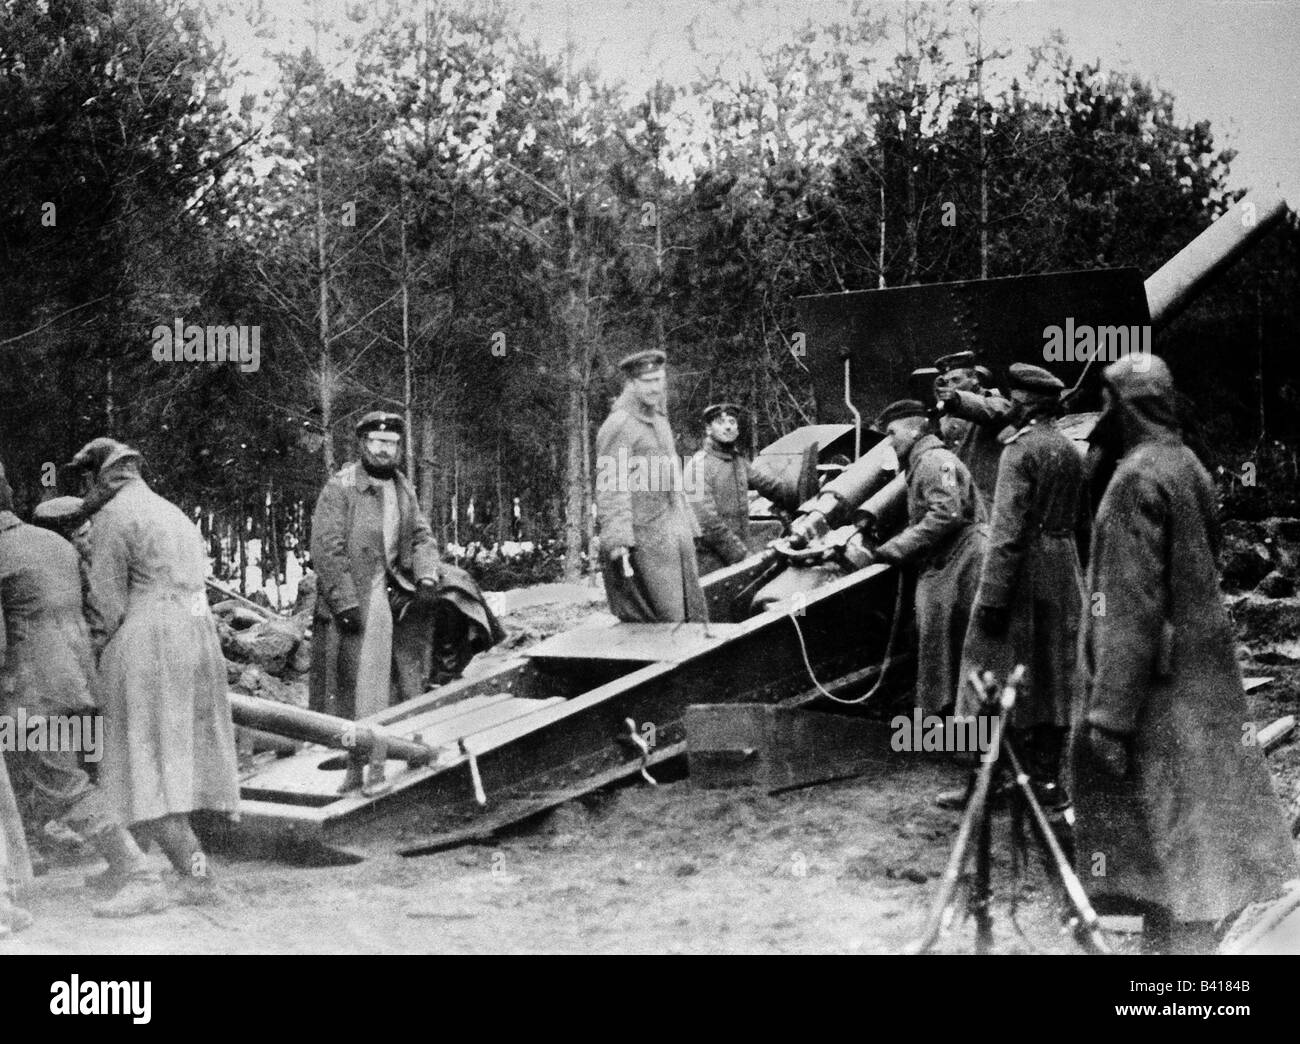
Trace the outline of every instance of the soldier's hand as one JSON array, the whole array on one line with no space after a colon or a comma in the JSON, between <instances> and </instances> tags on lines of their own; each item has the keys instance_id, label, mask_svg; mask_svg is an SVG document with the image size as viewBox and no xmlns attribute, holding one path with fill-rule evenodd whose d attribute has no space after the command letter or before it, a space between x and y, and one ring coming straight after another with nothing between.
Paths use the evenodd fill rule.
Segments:
<instances>
[{"instance_id":1,"label":"soldier's hand","mask_svg":"<svg viewBox=\"0 0 1300 1044\"><path fill-rule=\"evenodd\" d=\"M426 607L431 607L439 598L439 582L437 578L425 577L418 582L415 596L417 602Z\"/></svg>"},{"instance_id":2,"label":"soldier's hand","mask_svg":"<svg viewBox=\"0 0 1300 1044\"><path fill-rule=\"evenodd\" d=\"M957 389L947 386L936 388L935 393L935 397L940 406L957 401Z\"/></svg>"},{"instance_id":3,"label":"soldier's hand","mask_svg":"<svg viewBox=\"0 0 1300 1044\"><path fill-rule=\"evenodd\" d=\"M1086 740L1090 760L1096 772L1112 781L1121 781L1127 777L1130 765L1127 741L1124 737L1106 730L1096 725L1088 725Z\"/></svg>"},{"instance_id":4,"label":"soldier's hand","mask_svg":"<svg viewBox=\"0 0 1300 1044\"><path fill-rule=\"evenodd\" d=\"M1009 627L1010 615L1008 608L983 605L976 605L974 612L974 622L983 633L991 637L1001 637L1006 634Z\"/></svg>"},{"instance_id":5,"label":"soldier's hand","mask_svg":"<svg viewBox=\"0 0 1300 1044\"><path fill-rule=\"evenodd\" d=\"M348 634L360 634L363 628L363 623L359 607L351 607L338 612L335 616L335 622L340 632Z\"/></svg>"}]
</instances>

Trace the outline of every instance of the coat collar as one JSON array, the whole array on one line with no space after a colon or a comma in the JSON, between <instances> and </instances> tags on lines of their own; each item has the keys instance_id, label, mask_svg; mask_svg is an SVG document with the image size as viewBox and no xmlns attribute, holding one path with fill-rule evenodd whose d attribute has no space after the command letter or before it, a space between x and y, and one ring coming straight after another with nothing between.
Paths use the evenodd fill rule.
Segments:
<instances>
[{"instance_id":1,"label":"coat collar","mask_svg":"<svg viewBox=\"0 0 1300 1044\"><path fill-rule=\"evenodd\" d=\"M737 454L734 443L732 447L726 447L719 444L710 436L706 436L702 448L706 452L720 460L728 462L735 461Z\"/></svg>"},{"instance_id":2,"label":"coat collar","mask_svg":"<svg viewBox=\"0 0 1300 1044\"><path fill-rule=\"evenodd\" d=\"M911 469L927 451L937 448L946 448L945 444L940 437L932 433L927 433L920 436L907 453L907 459L904 463L905 469Z\"/></svg>"}]
</instances>

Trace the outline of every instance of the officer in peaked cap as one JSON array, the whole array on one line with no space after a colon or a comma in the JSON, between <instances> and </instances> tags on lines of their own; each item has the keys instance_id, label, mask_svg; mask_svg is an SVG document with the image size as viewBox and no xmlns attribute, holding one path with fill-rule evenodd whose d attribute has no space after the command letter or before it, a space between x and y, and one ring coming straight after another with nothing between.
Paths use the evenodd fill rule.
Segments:
<instances>
[{"instance_id":1,"label":"officer in peaked cap","mask_svg":"<svg viewBox=\"0 0 1300 1044\"><path fill-rule=\"evenodd\" d=\"M618 368L629 378L641 378L649 376L664 369L666 365L666 355L663 351L656 349L648 349L627 355L618 362Z\"/></svg>"},{"instance_id":2,"label":"officer in peaked cap","mask_svg":"<svg viewBox=\"0 0 1300 1044\"><path fill-rule=\"evenodd\" d=\"M610 610L619 620L631 622L707 621L707 609L697 570L695 540L701 533L685 494L685 479L666 411L666 355L660 350L650 349L630 354L617 363L624 377L624 389L596 436L596 507L604 581Z\"/></svg>"}]
</instances>

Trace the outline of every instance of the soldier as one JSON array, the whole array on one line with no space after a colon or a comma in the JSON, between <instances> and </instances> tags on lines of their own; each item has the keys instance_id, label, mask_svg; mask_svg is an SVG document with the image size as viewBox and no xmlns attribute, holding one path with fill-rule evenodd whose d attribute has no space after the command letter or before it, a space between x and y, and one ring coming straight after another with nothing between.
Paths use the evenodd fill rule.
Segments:
<instances>
[{"instance_id":1,"label":"soldier","mask_svg":"<svg viewBox=\"0 0 1300 1044\"><path fill-rule=\"evenodd\" d=\"M935 380L935 394L942 412L941 431L944 439L970 471L987 509L992 504L1002 446L997 436L1006 425L1013 404L995 389L984 387L991 375L984 367L976 365L976 355L968 350L940 357L934 365L941 372Z\"/></svg>"},{"instance_id":2,"label":"soldier","mask_svg":"<svg viewBox=\"0 0 1300 1044\"><path fill-rule=\"evenodd\" d=\"M82 509L91 522L86 609L93 648L97 654L104 724L104 752L98 782L114 812L143 845L155 839L181 877L182 902L205 903L219 897L214 879L189 817L201 809L232 816L238 814L238 777L225 663L205 592L206 554L198 529L178 508L152 491L141 476L139 452L109 438L98 438L81 449L70 463L96 476Z\"/></svg>"},{"instance_id":3,"label":"soldier","mask_svg":"<svg viewBox=\"0 0 1300 1044\"><path fill-rule=\"evenodd\" d=\"M970 685L965 682L970 669L991 670L1001 680L1018 664L1024 664L1028 674L1008 725L1019 740L1040 798L1047 808L1063 808L1066 802L1058 781L1060 759L1071 710L1078 630L1083 594L1079 554L1080 532L1088 526L1081 454L1055 426L1063 382L1041 367L1016 362L1009 370L1013 425L1005 431L990 523L990 534L963 656L958 714L979 713ZM957 804L961 798L948 793L939 799L943 805Z\"/></svg>"},{"instance_id":4,"label":"soldier","mask_svg":"<svg viewBox=\"0 0 1300 1044\"><path fill-rule=\"evenodd\" d=\"M737 450L739 408L729 402L707 406L703 412L706 431L704 446L686 464L684 475L686 491L702 534L696 544L698 572L702 575L743 560L750 552L748 489L752 488L775 503L791 506L792 493L782 482L751 466L746 457Z\"/></svg>"},{"instance_id":5,"label":"soldier","mask_svg":"<svg viewBox=\"0 0 1300 1044\"><path fill-rule=\"evenodd\" d=\"M1256 744L1235 653L1236 640L1219 588L1214 490L1209 476L1180 436L1175 417L1173 382L1163 359L1129 356L1103 371L1104 418L1121 437L1123 455L1098 508L1087 587L1094 610L1085 615L1080 645L1081 698L1071 741L1072 792L1077 810L1076 849L1080 875L1092 896L1120 912L1145 912L1148 948L1193 952L1214 946L1213 922L1224 922L1249 903L1271 899L1299 871L1263 755Z\"/></svg>"},{"instance_id":6,"label":"soldier","mask_svg":"<svg viewBox=\"0 0 1300 1044\"><path fill-rule=\"evenodd\" d=\"M22 523L12 512L12 493L0 467L0 612L3 616L0 644L4 659L0 672L0 713L47 721L67 717L88 718L98 713L93 694L94 661L83 609L81 559L71 544L51 531ZM90 883L113 887L118 893L92 909L97 916L129 916L162 910L167 902L160 878L79 763L77 750L61 748L12 750L8 757L8 769L16 794L31 813L31 825L38 829L54 819L87 839L108 864L108 871Z\"/></svg>"},{"instance_id":7,"label":"soldier","mask_svg":"<svg viewBox=\"0 0 1300 1044\"><path fill-rule=\"evenodd\" d=\"M421 694L429 668L434 607L440 594L441 568L436 542L407 477L398 469L404 424L400 415L376 411L366 414L356 426L361 460L346 465L328 480L318 499L312 521L311 556L319 581L313 629L309 708L356 720ZM360 784L358 765L344 782L345 790Z\"/></svg>"},{"instance_id":8,"label":"soldier","mask_svg":"<svg viewBox=\"0 0 1300 1044\"><path fill-rule=\"evenodd\" d=\"M919 570L914 598L919 640L916 704L925 714L942 714L950 712L959 686L957 673L984 550L986 513L967 468L931 429L923 402L905 399L888 406L873 425L887 434L908 477L908 527L871 553L867 562L915 563Z\"/></svg>"},{"instance_id":9,"label":"soldier","mask_svg":"<svg viewBox=\"0 0 1300 1044\"><path fill-rule=\"evenodd\" d=\"M0 940L31 925L31 915L17 904L18 893L30 884L32 873L23 827L5 766L4 752L0 750Z\"/></svg>"},{"instance_id":10,"label":"soldier","mask_svg":"<svg viewBox=\"0 0 1300 1044\"><path fill-rule=\"evenodd\" d=\"M673 621L707 621L707 609L697 570L694 541L701 531L685 497L681 463L665 413L666 399L665 353L654 349L629 355L618 364L625 377L624 390L597 434L596 502L605 588L611 612L620 620L634 622Z\"/></svg>"}]
</instances>

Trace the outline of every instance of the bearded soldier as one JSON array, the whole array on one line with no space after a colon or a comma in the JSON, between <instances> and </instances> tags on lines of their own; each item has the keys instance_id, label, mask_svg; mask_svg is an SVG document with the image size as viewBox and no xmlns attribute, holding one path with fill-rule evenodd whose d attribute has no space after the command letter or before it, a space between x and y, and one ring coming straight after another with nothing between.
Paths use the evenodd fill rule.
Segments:
<instances>
[{"instance_id":1,"label":"bearded soldier","mask_svg":"<svg viewBox=\"0 0 1300 1044\"><path fill-rule=\"evenodd\" d=\"M436 542L407 477L399 470L404 422L396 413L371 412L356 425L361 460L345 466L328 480L318 499L312 519L311 556L319 581L313 628L309 707L355 720L421 694L429 668L434 606L438 601L441 571ZM361 783L352 772L343 786Z\"/></svg>"},{"instance_id":2,"label":"bearded soldier","mask_svg":"<svg viewBox=\"0 0 1300 1044\"><path fill-rule=\"evenodd\" d=\"M1081 454L1055 426L1063 382L1041 367L1016 362L1009 369L1010 396L1015 406L1003 443L990 522L990 533L963 657L958 714L979 713L968 679L969 670L990 670L1002 681L1021 663L1028 673L1008 724L1017 734L1041 801L1050 808L1062 808L1066 802L1058 781L1059 765L1071 712L1077 639L1083 594L1078 542L1088 523ZM956 804L961 798L950 794L940 796L943 804Z\"/></svg>"},{"instance_id":3,"label":"bearded soldier","mask_svg":"<svg viewBox=\"0 0 1300 1044\"><path fill-rule=\"evenodd\" d=\"M201 810L237 816L239 795L233 727L227 693L226 666L205 592L206 556L200 532L178 508L151 490L140 474L139 452L109 438L98 438L79 451L71 463L96 476L82 509L90 522L86 611L98 664L106 736L98 783L114 811L141 841L156 840L181 878L183 902L210 902L219 896L206 858L192 829L190 814Z\"/></svg>"},{"instance_id":4,"label":"bearded soldier","mask_svg":"<svg viewBox=\"0 0 1300 1044\"><path fill-rule=\"evenodd\" d=\"M903 531L876 549L866 562L916 563L919 573L916 585L915 606L919 641L916 704L926 714L948 713L956 697L960 659L984 550L986 513L967 467L932 431L923 402L905 399L887 407L874 426L887 434L908 478L908 525Z\"/></svg>"},{"instance_id":5,"label":"bearded soldier","mask_svg":"<svg viewBox=\"0 0 1300 1044\"><path fill-rule=\"evenodd\" d=\"M702 534L697 543L698 572L702 575L743 560L751 552L748 490L752 488L773 502L792 506L793 493L784 483L753 467L737 446L739 431L739 408L731 403L710 404L703 412L706 432L703 448L688 461L685 470L685 486Z\"/></svg>"},{"instance_id":6,"label":"bearded soldier","mask_svg":"<svg viewBox=\"0 0 1300 1044\"><path fill-rule=\"evenodd\" d=\"M597 435L596 504L605 588L611 612L620 620L634 622L675 621L707 621L707 609L697 570L694 540L701 532L685 496L681 463L665 413L666 397L665 353L649 349L629 356L618 363L625 379L623 391Z\"/></svg>"},{"instance_id":7,"label":"bearded soldier","mask_svg":"<svg viewBox=\"0 0 1300 1044\"><path fill-rule=\"evenodd\" d=\"M990 373L983 367L977 366L974 352L964 351L940 357L934 365L941 372L935 380L935 393L941 412L941 433L945 441L968 468L987 507L992 504L1002 446L997 437L1007 423L1013 404L995 389L984 387Z\"/></svg>"},{"instance_id":8,"label":"bearded soldier","mask_svg":"<svg viewBox=\"0 0 1300 1044\"><path fill-rule=\"evenodd\" d=\"M12 493L0 467L0 648L4 654L0 673L0 712L33 720L75 718L85 722L98 712L94 697L94 659L84 613L80 556L69 542L49 530L22 523L12 512ZM37 829L56 819L87 839L108 863L108 870L92 883L111 886L118 894L93 908L98 916L128 916L162 910L167 904L159 875L149 867L144 854L80 764L76 750L53 744L49 749L17 749L8 754L8 767L16 794L32 812L30 824ZM79 516L81 501L75 498Z\"/></svg>"},{"instance_id":9,"label":"bearded soldier","mask_svg":"<svg viewBox=\"0 0 1300 1044\"><path fill-rule=\"evenodd\" d=\"M1121 440L1123 456L1103 495L1097 516L1087 586L1092 610L1084 616L1080 648L1082 693L1071 742L1072 791L1077 811L1076 848L1081 877L1093 898L1119 912L1144 912L1149 949L1194 952L1214 947L1214 926L1252 902L1270 900L1297 871L1295 855L1261 749L1250 741L1253 734L1235 651L1237 642L1219 588L1214 490L1210 478L1180 436L1174 413L1174 385L1164 361L1151 355L1126 357L1103 371L1104 418Z\"/></svg>"}]
</instances>

